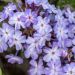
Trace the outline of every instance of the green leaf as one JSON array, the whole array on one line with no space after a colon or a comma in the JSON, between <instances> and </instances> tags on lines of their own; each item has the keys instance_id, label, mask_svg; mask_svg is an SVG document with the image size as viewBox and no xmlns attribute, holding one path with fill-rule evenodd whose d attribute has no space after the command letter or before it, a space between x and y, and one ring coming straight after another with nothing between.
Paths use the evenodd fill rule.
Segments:
<instances>
[{"instance_id":1,"label":"green leaf","mask_svg":"<svg viewBox=\"0 0 75 75\"><path fill-rule=\"evenodd\" d=\"M0 75L2 75L2 71L0 67Z\"/></svg>"}]
</instances>

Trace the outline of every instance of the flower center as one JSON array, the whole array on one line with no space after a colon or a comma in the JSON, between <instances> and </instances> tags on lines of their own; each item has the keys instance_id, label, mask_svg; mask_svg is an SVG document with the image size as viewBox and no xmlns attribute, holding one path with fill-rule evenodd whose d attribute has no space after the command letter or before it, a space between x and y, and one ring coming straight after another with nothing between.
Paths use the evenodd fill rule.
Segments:
<instances>
[{"instance_id":1,"label":"flower center","mask_svg":"<svg viewBox=\"0 0 75 75\"><path fill-rule=\"evenodd\" d=\"M6 31L7 36L8 34L8 32Z\"/></svg>"},{"instance_id":2,"label":"flower center","mask_svg":"<svg viewBox=\"0 0 75 75\"><path fill-rule=\"evenodd\" d=\"M56 52L52 52L53 56L55 53Z\"/></svg>"},{"instance_id":3,"label":"flower center","mask_svg":"<svg viewBox=\"0 0 75 75\"><path fill-rule=\"evenodd\" d=\"M70 74L72 74L72 71L70 71Z\"/></svg>"}]
</instances>

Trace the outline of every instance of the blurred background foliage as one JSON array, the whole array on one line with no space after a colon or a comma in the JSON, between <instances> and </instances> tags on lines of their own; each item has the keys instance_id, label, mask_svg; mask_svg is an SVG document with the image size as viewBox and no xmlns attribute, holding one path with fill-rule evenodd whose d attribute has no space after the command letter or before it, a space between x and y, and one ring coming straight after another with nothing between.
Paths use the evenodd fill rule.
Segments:
<instances>
[{"instance_id":1,"label":"blurred background foliage","mask_svg":"<svg viewBox=\"0 0 75 75\"><path fill-rule=\"evenodd\" d=\"M2 71L0 67L0 75L2 75Z\"/></svg>"},{"instance_id":2,"label":"blurred background foliage","mask_svg":"<svg viewBox=\"0 0 75 75\"><path fill-rule=\"evenodd\" d=\"M57 4L57 5L61 7L61 8L67 5L68 5L74 8L75 10L75 0L59 0Z\"/></svg>"},{"instance_id":3,"label":"blurred background foliage","mask_svg":"<svg viewBox=\"0 0 75 75\"><path fill-rule=\"evenodd\" d=\"M3 68L3 72L0 67L0 75L28 75L24 72L28 71L24 69L28 68L27 67L28 60L26 60L24 64L20 65L13 65L3 62L1 65L1 61L0 64L0 66L1 68L3 63L4 70ZM54 4L58 7L62 8L68 5L74 8L75 10L75 0L50 0L48 1L52 4ZM0 0L0 13L1 11L5 5L7 5L8 2L14 2L16 3L21 0ZM5 74L2 74L2 72L5 73ZM2 60L4 61L4 57ZM1 56L0 58L2 58ZM16 69L16 73L15 71ZM24 0L22 0L22 1L23 1ZM1 55L1 54L0 53L0 55ZM5 72L6 70L6 73Z\"/></svg>"}]
</instances>

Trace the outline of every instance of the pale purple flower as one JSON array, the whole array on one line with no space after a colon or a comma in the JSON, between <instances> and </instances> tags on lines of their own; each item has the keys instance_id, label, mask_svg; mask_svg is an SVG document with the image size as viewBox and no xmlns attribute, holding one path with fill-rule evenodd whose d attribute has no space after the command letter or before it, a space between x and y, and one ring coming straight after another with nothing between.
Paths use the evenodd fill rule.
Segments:
<instances>
[{"instance_id":1,"label":"pale purple flower","mask_svg":"<svg viewBox=\"0 0 75 75\"><path fill-rule=\"evenodd\" d=\"M14 32L14 28L6 23L3 23L2 28L0 28L1 35L2 35L6 43L11 37L12 39L12 36Z\"/></svg>"},{"instance_id":2,"label":"pale purple flower","mask_svg":"<svg viewBox=\"0 0 75 75\"><path fill-rule=\"evenodd\" d=\"M37 20L38 18L38 20L37 24L32 27L38 32L42 34L49 32L53 31L52 30L51 26L49 24L49 20L50 22L49 18L45 17L46 18L42 18L41 16L38 16Z\"/></svg>"},{"instance_id":3,"label":"pale purple flower","mask_svg":"<svg viewBox=\"0 0 75 75\"><path fill-rule=\"evenodd\" d=\"M34 4L38 5L41 0L26 0L26 3L30 4L34 3Z\"/></svg>"},{"instance_id":4,"label":"pale purple flower","mask_svg":"<svg viewBox=\"0 0 75 75\"><path fill-rule=\"evenodd\" d=\"M50 4L49 4L48 0L40 0L39 4L37 5L41 5L43 8L44 9L49 9Z\"/></svg>"},{"instance_id":5,"label":"pale purple flower","mask_svg":"<svg viewBox=\"0 0 75 75\"><path fill-rule=\"evenodd\" d=\"M73 12L69 9L71 8L67 8L67 10L65 12L66 17L67 17L69 22L71 23L75 23L75 12Z\"/></svg>"},{"instance_id":6,"label":"pale purple flower","mask_svg":"<svg viewBox=\"0 0 75 75\"><path fill-rule=\"evenodd\" d=\"M69 28L71 32L71 34L75 34L75 24L72 24L70 28Z\"/></svg>"},{"instance_id":7,"label":"pale purple flower","mask_svg":"<svg viewBox=\"0 0 75 75\"><path fill-rule=\"evenodd\" d=\"M4 12L0 12L0 22L4 21L7 17L7 16Z\"/></svg>"},{"instance_id":8,"label":"pale purple flower","mask_svg":"<svg viewBox=\"0 0 75 75\"><path fill-rule=\"evenodd\" d=\"M72 44L75 45L75 36L72 40Z\"/></svg>"},{"instance_id":9,"label":"pale purple flower","mask_svg":"<svg viewBox=\"0 0 75 75\"><path fill-rule=\"evenodd\" d=\"M44 49L44 51L46 54L43 58L44 61L47 62L60 60L61 53L60 49L56 46L55 47L49 48Z\"/></svg>"},{"instance_id":10,"label":"pale purple flower","mask_svg":"<svg viewBox=\"0 0 75 75\"><path fill-rule=\"evenodd\" d=\"M25 23L21 20L21 16L24 15L24 12L18 12L14 13L14 15L10 17L8 22L10 22L8 23L16 28L14 29L18 29L22 28L20 27L25 28Z\"/></svg>"},{"instance_id":11,"label":"pale purple flower","mask_svg":"<svg viewBox=\"0 0 75 75\"><path fill-rule=\"evenodd\" d=\"M63 13L63 11L59 9L58 9L55 16L55 20L57 25L67 25L68 23L67 24L67 20L68 19L64 18Z\"/></svg>"},{"instance_id":12,"label":"pale purple flower","mask_svg":"<svg viewBox=\"0 0 75 75\"><path fill-rule=\"evenodd\" d=\"M38 55L38 49L40 54L40 52L41 52L39 44L39 38L35 37L34 38L32 37L28 37L27 41L26 39L26 44L28 44L28 45L24 54L25 54L25 57L28 58L32 57L33 59L37 59Z\"/></svg>"},{"instance_id":13,"label":"pale purple flower","mask_svg":"<svg viewBox=\"0 0 75 75\"><path fill-rule=\"evenodd\" d=\"M20 57L16 56L12 54L8 55L6 55L5 58L9 60L7 61L12 64L16 63L21 64L23 63L23 59Z\"/></svg>"},{"instance_id":14,"label":"pale purple flower","mask_svg":"<svg viewBox=\"0 0 75 75\"><path fill-rule=\"evenodd\" d=\"M26 26L30 26L31 22L32 24L36 23L37 16L36 12L31 10L32 9L26 9L24 16L23 16L25 20L25 24Z\"/></svg>"},{"instance_id":15,"label":"pale purple flower","mask_svg":"<svg viewBox=\"0 0 75 75\"><path fill-rule=\"evenodd\" d=\"M4 40L2 36L0 36L0 53L1 53L7 50L8 46Z\"/></svg>"},{"instance_id":16,"label":"pale purple flower","mask_svg":"<svg viewBox=\"0 0 75 75\"><path fill-rule=\"evenodd\" d=\"M23 36L21 31L17 30L16 30L14 34L13 34L11 39L10 39L8 43L10 47L14 46L15 45L16 46L16 50L20 50L23 49L22 43L23 44L24 44L26 40L25 36Z\"/></svg>"},{"instance_id":17,"label":"pale purple flower","mask_svg":"<svg viewBox=\"0 0 75 75\"><path fill-rule=\"evenodd\" d=\"M44 70L43 63L42 59L39 59L38 64L37 61L33 60L30 61L31 67L29 71L28 70L29 74L30 75L40 75L44 74Z\"/></svg>"},{"instance_id":18,"label":"pale purple flower","mask_svg":"<svg viewBox=\"0 0 75 75\"><path fill-rule=\"evenodd\" d=\"M63 75L62 72L63 74L62 70L62 66L61 68L60 64L54 63L56 64L52 63L48 63L48 67L45 68L45 74L48 75Z\"/></svg>"},{"instance_id":19,"label":"pale purple flower","mask_svg":"<svg viewBox=\"0 0 75 75\"><path fill-rule=\"evenodd\" d=\"M17 8L15 4L11 3L8 4L8 5L4 7L4 13L8 16L13 15L14 10L18 9Z\"/></svg>"},{"instance_id":20,"label":"pale purple flower","mask_svg":"<svg viewBox=\"0 0 75 75\"><path fill-rule=\"evenodd\" d=\"M62 57L66 57L68 54L68 48L61 48L61 55Z\"/></svg>"},{"instance_id":21,"label":"pale purple flower","mask_svg":"<svg viewBox=\"0 0 75 75\"><path fill-rule=\"evenodd\" d=\"M75 57L75 21L74 23L75 17L75 12L70 10L70 8L67 8L67 10L62 10L58 8L57 8L53 5L49 4L48 0L25 0L25 2L23 4L25 3L25 5L22 5L22 2L19 2L22 0L20 0L17 5L18 6L14 5L16 4L10 3L6 6L2 12L0 12L0 21L1 25L0 30L0 53L4 53L3 52L8 50L8 49L12 50L14 47L16 53L13 53L16 55L10 54L9 54L11 51L6 52L5 54L7 53L10 55L6 55L5 57L9 63L13 64L16 63L21 64L23 63L23 59L20 57L18 57L19 54L24 55L25 57L25 58L29 59L30 65L31 65L29 71L28 70L28 75L75 75L75 65L74 61ZM70 55L69 50L71 50L72 57L69 58ZM19 53L18 55L18 51ZM69 60L70 58L70 62ZM23 10L22 8L23 7Z\"/></svg>"},{"instance_id":22,"label":"pale purple flower","mask_svg":"<svg viewBox=\"0 0 75 75\"><path fill-rule=\"evenodd\" d=\"M59 42L58 40L58 46L61 47L66 48L67 47L71 47L72 45L72 39L70 39L66 38L68 39L63 39L59 40L58 38ZM66 44L65 45L65 43L66 43Z\"/></svg>"},{"instance_id":23,"label":"pale purple flower","mask_svg":"<svg viewBox=\"0 0 75 75\"><path fill-rule=\"evenodd\" d=\"M55 6L50 4L49 3L49 7L47 4L48 8L47 8L49 13L57 13L57 10Z\"/></svg>"},{"instance_id":24,"label":"pale purple flower","mask_svg":"<svg viewBox=\"0 0 75 75\"><path fill-rule=\"evenodd\" d=\"M72 45L72 39L66 39L64 43L66 43L65 46L66 47L71 47Z\"/></svg>"},{"instance_id":25,"label":"pale purple flower","mask_svg":"<svg viewBox=\"0 0 75 75\"><path fill-rule=\"evenodd\" d=\"M62 25L56 25L54 29L56 36L59 41L61 41L68 38L68 28L66 26Z\"/></svg>"},{"instance_id":26,"label":"pale purple flower","mask_svg":"<svg viewBox=\"0 0 75 75\"><path fill-rule=\"evenodd\" d=\"M75 75L75 63L73 62L69 63L71 64L65 64L67 65L63 67L64 74L62 75Z\"/></svg>"},{"instance_id":27,"label":"pale purple flower","mask_svg":"<svg viewBox=\"0 0 75 75\"><path fill-rule=\"evenodd\" d=\"M43 34L39 33L35 33L34 36L35 37L39 38L38 43L39 41L39 46L43 46L41 47L45 46L46 41L50 41L51 40L51 36L50 32L48 32Z\"/></svg>"},{"instance_id":28,"label":"pale purple flower","mask_svg":"<svg viewBox=\"0 0 75 75\"><path fill-rule=\"evenodd\" d=\"M73 46L72 51L75 55L75 46Z\"/></svg>"}]
</instances>

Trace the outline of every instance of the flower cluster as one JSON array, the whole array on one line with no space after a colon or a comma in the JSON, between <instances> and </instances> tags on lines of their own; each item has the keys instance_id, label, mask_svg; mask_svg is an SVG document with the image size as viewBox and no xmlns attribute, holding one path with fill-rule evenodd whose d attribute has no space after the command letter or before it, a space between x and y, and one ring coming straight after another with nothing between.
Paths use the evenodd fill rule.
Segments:
<instances>
[{"instance_id":1,"label":"flower cluster","mask_svg":"<svg viewBox=\"0 0 75 75\"><path fill-rule=\"evenodd\" d=\"M0 24L2 25L0 28L0 53L4 53L4 52L8 51L10 53L9 54L4 57L9 60L7 61L12 64L16 63L21 64L23 63L23 61L22 57L25 58L29 59L31 67L30 68L28 72L29 75L75 75L75 12L68 8L62 10L58 8L57 8L53 5L49 4L48 0L25 0L25 5L23 6L18 4L18 6L13 3L10 3L6 6L5 6L3 11L1 12L0 13ZM12 50L16 52L14 54L12 51ZM11 55L9 50L11 50L12 54L11 52Z\"/></svg>"}]
</instances>

